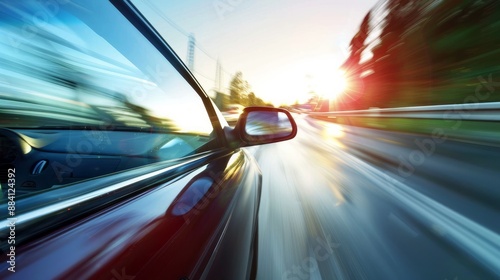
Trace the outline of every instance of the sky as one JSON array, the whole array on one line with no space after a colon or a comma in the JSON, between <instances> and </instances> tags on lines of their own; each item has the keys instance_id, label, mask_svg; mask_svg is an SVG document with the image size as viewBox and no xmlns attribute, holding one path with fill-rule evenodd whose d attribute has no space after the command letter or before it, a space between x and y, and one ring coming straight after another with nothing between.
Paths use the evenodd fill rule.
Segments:
<instances>
[{"instance_id":1,"label":"sky","mask_svg":"<svg viewBox=\"0 0 500 280\"><path fill-rule=\"evenodd\" d=\"M182 59L187 61L188 35L193 34L196 41L194 74L209 94L218 86L215 80L217 59L223 67L222 91L227 92L230 80L237 71L241 71L255 94L263 99L276 105L307 101L312 90L321 95L331 97L338 93L335 80L339 65L343 63L348 55L349 41L358 30L363 17L379 0L191 0L177 1L155 0L135 0L134 2L159 31Z\"/></svg>"}]
</instances>

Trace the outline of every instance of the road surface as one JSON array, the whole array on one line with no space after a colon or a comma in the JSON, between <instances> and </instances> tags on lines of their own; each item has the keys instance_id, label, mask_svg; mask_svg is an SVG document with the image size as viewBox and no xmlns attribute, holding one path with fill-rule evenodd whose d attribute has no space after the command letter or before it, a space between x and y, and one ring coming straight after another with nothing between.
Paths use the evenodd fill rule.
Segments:
<instances>
[{"instance_id":1,"label":"road surface","mask_svg":"<svg viewBox=\"0 0 500 280\"><path fill-rule=\"evenodd\" d=\"M260 165L263 173L263 187L259 218L259 258L258 279L489 279L500 278L500 148L451 140L444 135L424 136L337 125L312 119L304 115L295 115L299 130L297 137L290 141L250 148Z\"/></svg>"}]
</instances>

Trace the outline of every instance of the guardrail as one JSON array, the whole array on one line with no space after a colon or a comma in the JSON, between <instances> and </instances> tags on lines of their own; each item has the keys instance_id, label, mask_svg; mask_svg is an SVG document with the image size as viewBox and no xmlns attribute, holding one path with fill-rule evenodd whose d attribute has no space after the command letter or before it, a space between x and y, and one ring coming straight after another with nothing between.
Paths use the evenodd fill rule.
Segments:
<instances>
[{"instance_id":1,"label":"guardrail","mask_svg":"<svg viewBox=\"0 0 500 280\"><path fill-rule=\"evenodd\" d=\"M490 102L486 103L474 103L454 104L442 105L420 106L409 107L387 108L376 108L365 110L342 111L324 112L311 112L309 115L323 117L374 117L397 118L408 118L431 119L465 120L488 121L500 121L500 102Z\"/></svg>"}]
</instances>

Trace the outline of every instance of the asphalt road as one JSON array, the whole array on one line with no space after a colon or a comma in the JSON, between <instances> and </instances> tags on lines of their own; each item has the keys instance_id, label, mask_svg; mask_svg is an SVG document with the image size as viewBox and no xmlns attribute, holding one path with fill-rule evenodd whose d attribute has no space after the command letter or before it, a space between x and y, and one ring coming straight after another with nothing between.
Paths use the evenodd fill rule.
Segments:
<instances>
[{"instance_id":1,"label":"asphalt road","mask_svg":"<svg viewBox=\"0 0 500 280\"><path fill-rule=\"evenodd\" d=\"M302 115L295 115L299 128L298 136L291 141L251 148L261 167L263 175L263 187L259 218L259 260L258 279L500 279L500 148L450 140L445 135L423 136L344 126L318 121Z\"/></svg>"}]
</instances>

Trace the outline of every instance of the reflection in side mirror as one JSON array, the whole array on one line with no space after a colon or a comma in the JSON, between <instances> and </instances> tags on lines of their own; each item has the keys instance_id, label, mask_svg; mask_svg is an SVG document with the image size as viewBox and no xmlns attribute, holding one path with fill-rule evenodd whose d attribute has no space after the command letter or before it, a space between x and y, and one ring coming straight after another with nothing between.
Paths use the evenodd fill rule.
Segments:
<instances>
[{"instance_id":1,"label":"reflection in side mirror","mask_svg":"<svg viewBox=\"0 0 500 280\"><path fill-rule=\"evenodd\" d=\"M250 107L245 109L241 117L241 124L240 133L241 139L245 142L247 146L277 142L287 140L294 138L297 132L297 127L291 115L288 111L282 109L262 107Z\"/></svg>"},{"instance_id":2,"label":"reflection in side mirror","mask_svg":"<svg viewBox=\"0 0 500 280\"><path fill-rule=\"evenodd\" d=\"M286 114L282 112L264 111L254 111L248 113L245 126L245 132L250 136L255 136L272 135L275 137L284 137L288 135L292 132L292 126Z\"/></svg>"}]
</instances>

